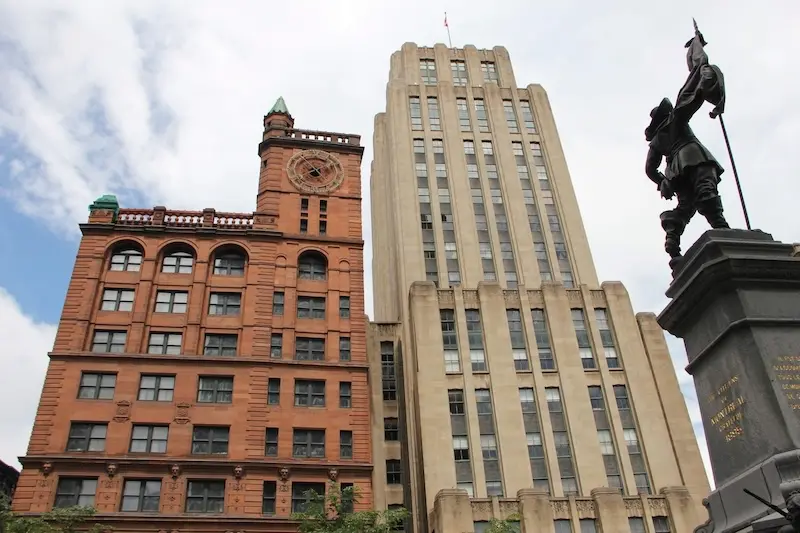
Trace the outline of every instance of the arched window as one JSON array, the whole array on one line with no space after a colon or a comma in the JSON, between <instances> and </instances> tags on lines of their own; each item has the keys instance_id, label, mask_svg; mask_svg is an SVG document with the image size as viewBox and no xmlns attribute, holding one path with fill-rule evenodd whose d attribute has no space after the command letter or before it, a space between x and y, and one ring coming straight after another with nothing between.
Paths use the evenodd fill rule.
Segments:
<instances>
[{"instance_id":1,"label":"arched window","mask_svg":"<svg viewBox=\"0 0 800 533\"><path fill-rule=\"evenodd\" d=\"M245 254L241 251L235 248L225 248L220 250L215 253L214 264L214 275L233 276L243 276L246 259Z\"/></svg>"},{"instance_id":2,"label":"arched window","mask_svg":"<svg viewBox=\"0 0 800 533\"><path fill-rule=\"evenodd\" d=\"M142 252L138 249L129 244L124 244L117 247L114 251L111 257L109 269L112 271L123 271L136 272L140 271L143 258Z\"/></svg>"},{"instance_id":3,"label":"arched window","mask_svg":"<svg viewBox=\"0 0 800 533\"><path fill-rule=\"evenodd\" d=\"M173 248L165 253L162 264L161 272L166 273L188 274L192 272L193 266L193 256L187 249L181 248Z\"/></svg>"},{"instance_id":4,"label":"arched window","mask_svg":"<svg viewBox=\"0 0 800 533\"><path fill-rule=\"evenodd\" d=\"M319 280L326 280L327 262L325 258L321 253L313 251L309 251L301 254L298 260L298 275L300 279Z\"/></svg>"}]
</instances>

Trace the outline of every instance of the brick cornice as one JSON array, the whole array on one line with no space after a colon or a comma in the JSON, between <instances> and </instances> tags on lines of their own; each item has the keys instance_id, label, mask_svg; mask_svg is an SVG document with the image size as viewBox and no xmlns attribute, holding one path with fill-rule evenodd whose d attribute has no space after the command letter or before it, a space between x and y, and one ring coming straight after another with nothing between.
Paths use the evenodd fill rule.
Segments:
<instances>
[{"instance_id":1,"label":"brick cornice","mask_svg":"<svg viewBox=\"0 0 800 533\"><path fill-rule=\"evenodd\" d=\"M243 466L246 472L260 472L288 467L291 472L327 472L331 469L335 469L340 473L358 473L371 472L374 464L365 462L325 461L305 461L292 458L263 457L239 459L217 456L209 458L162 456L147 454L141 456L131 455L110 456L101 454L39 454L18 457L23 467L38 466L46 462L53 464L53 471L57 472L58 465L77 465L87 472L90 465L96 466L99 472L104 472L107 464L112 463L120 467L120 474L124 475L124 467L161 469L167 476L171 465L177 464L182 468L223 470L230 474L235 466Z\"/></svg>"},{"instance_id":2,"label":"brick cornice","mask_svg":"<svg viewBox=\"0 0 800 533\"><path fill-rule=\"evenodd\" d=\"M226 364L224 365L233 365L270 366L280 365L295 366L303 368L338 368L350 370L367 371L369 367L369 362L314 361L287 359L277 359L266 357L240 356L232 356L219 357L200 355L162 355L126 353L63 352L48 352L49 357L56 360L82 358L110 361L132 360L141 362L148 361L183 363L197 366Z\"/></svg>"}]
</instances>

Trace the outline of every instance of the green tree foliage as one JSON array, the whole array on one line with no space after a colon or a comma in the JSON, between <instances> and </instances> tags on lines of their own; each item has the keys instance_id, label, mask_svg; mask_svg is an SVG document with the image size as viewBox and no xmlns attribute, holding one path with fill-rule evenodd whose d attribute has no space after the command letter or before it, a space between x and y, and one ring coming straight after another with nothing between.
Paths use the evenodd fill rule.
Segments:
<instances>
[{"instance_id":1,"label":"green tree foliage","mask_svg":"<svg viewBox=\"0 0 800 533\"><path fill-rule=\"evenodd\" d=\"M520 520L519 515L515 514L505 519L491 519L487 533L520 533L519 520Z\"/></svg>"},{"instance_id":2,"label":"green tree foliage","mask_svg":"<svg viewBox=\"0 0 800 533\"><path fill-rule=\"evenodd\" d=\"M11 511L10 502L4 498L0 500L0 530L4 533L75 533L79 531L90 533L101 533L111 528L89 523L95 512L94 508L86 507L56 508L50 511L34 516L29 516L17 514Z\"/></svg>"},{"instance_id":3,"label":"green tree foliage","mask_svg":"<svg viewBox=\"0 0 800 533\"><path fill-rule=\"evenodd\" d=\"M330 482L326 495L320 495L313 491L308 491L305 495L307 501L304 512L294 513L291 518L300 522L299 533L389 533L401 527L409 513L404 509L393 509L385 511L376 511L372 510L353 512L354 505L358 500L358 490L350 486L341 491L335 483Z\"/></svg>"}]
</instances>

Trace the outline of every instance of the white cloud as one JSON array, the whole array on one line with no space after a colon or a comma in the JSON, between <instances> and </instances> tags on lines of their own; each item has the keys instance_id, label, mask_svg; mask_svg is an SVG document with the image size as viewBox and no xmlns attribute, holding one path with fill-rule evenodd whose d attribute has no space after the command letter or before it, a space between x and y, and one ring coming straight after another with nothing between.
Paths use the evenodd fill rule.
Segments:
<instances>
[{"instance_id":1,"label":"white cloud","mask_svg":"<svg viewBox=\"0 0 800 533\"><path fill-rule=\"evenodd\" d=\"M56 325L37 323L24 313L15 300L4 288L0 287L0 337L3 341L4 347L0 354L0 404L5 406L2 417L2 432L0 432L0 459L19 469L17 457L25 454L49 360L47 354L52 348L56 330Z\"/></svg>"},{"instance_id":2,"label":"white cloud","mask_svg":"<svg viewBox=\"0 0 800 533\"><path fill-rule=\"evenodd\" d=\"M177 1L28 0L24 2L0 2L0 143L12 141L22 149L16 174L0 181L0 189L21 211L50 225L56 231L75 236L76 223L86 219L86 204L102 193L115 192L128 207L141 201L175 208L253 211L262 117L278 96L284 95L298 127L360 134L366 147L363 190L366 197L373 115L383 109L390 54L408 40L428 45L447 41L442 14L447 9L454 45L504 46L510 51L518 84L542 83L549 92L600 277L625 281L638 310L660 310L666 302L662 294L669 281L657 213L667 208L641 170L646 149L643 134L650 109L664 96L674 98L686 75L683 44L691 35L691 17L696 17L708 41L710 58L722 68L728 87L727 123L753 223L787 241L797 240L800 221L793 214L800 184L794 177L794 142L800 135L800 113L793 97L800 91L800 75L794 66L800 49L795 30L800 24L800 2L776 0L768 5L712 1L676 0L663 10L635 0L537 2L506 0L486 9L486 2L463 0L457 5L439 0L397 2L308 0L285 3L246 1L227 3L195 1L190 9ZM727 168L721 188L731 223L743 225L720 128L701 112L694 121L695 132ZM368 309L371 297L369 200L364 200ZM684 240L691 243L706 226L699 220L691 224Z\"/></svg>"}]
</instances>

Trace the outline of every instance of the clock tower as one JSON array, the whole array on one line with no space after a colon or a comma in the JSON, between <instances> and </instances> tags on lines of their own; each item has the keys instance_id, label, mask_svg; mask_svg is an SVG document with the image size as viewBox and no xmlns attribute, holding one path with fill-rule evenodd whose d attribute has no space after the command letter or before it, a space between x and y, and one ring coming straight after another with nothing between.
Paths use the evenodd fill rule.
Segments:
<instances>
[{"instance_id":1,"label":"clock tower","mask_svg":"<svg viewBox=\"0 0 800 533\"><path fill-rule=\"evenodd\" d=\"M359 136L340 133L316 131L294 128L294 120L281 96L264 119L263 139L259 146L261 169L256 212L276 219L275 229L287 235L295 235L304 239L317 239L328 244L340 238L361 240L361 189L360 168L363 151Z\"/></svg>"}]
</instances>

